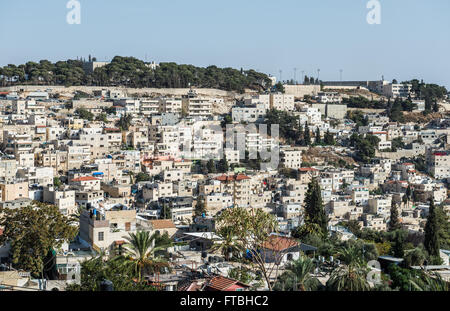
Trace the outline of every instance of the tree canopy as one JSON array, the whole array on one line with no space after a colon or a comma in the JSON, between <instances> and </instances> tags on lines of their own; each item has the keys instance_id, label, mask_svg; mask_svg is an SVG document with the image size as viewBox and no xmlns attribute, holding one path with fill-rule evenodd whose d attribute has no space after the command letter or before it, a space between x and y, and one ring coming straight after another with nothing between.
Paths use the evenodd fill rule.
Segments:
<instances>
[{"instance_id":1,"label":"tree canopy","mask_svg":"<svg viewBox=\"0 0 450 311\"><path fill-rule=\"evenodd\" d=\"M10 254L12 259L12 263L16 268L25 270L40 276L42 272L44 264L44 259L50 251L55 250L60 247L65 242L71 241L75 236L78 228L72 224L72 219L62 215L57 207L53 205L44 204L39 202L34 202L31 205L18 208L6 208L0 209L0 227L4 227L4 231L0 238L0 245L8 241L11 247Z\"/></svg>"},{"instance_id":2,"label":"tree canopy","mask_svg":"<svg viewBox=\"0 0 450 311\"><path fill-rule=\"evenodd\" d=\"M60 61L53 63L47 60L42 60L38 63L32 62L17 66L12 64L0 68L0 82L2 86L18 84L34 84L74 86L78 85L99 86L121 86L141 88L145 87L166 88L185 88L192 86L203 88L214 88L232 91L243 92L245 88L260 90L265 90L269 88L272 82L267 75L251 69L246 71L229 68L220 68L216 66L198 67L191 65L179 65L172 62L161 63L153 69L143 61L133 57L127 57L115 56L109 64L95 69L93 73L87 73L83 68L83 61L77 60Z\"/></svg>"},{"instance_id":3,"label":"tree canopy","mask_svg":"<svg viewBox=\"0 0 450 311\"><path fill-rule=\"evenodd\" d=\"M328 229L328 219L323 206L321 191L320 186L317 179L315 178L309 183L307 192L305 198L305 224L308 225L309 224L317 226L320 231L316 233L326 236Z\"/></svg>"}]
</instances>

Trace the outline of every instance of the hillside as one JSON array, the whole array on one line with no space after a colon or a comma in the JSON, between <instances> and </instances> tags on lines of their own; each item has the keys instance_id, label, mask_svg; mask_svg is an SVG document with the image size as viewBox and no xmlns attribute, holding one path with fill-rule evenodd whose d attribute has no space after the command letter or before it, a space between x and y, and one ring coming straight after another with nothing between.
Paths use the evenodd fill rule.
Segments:
<instances>
[{"instance_id":1,"label":"hillside","mask_svg":"<svg viewBox=\"0 0 450 311\"><path fill-rule=\"evenodd\" d=\"M137 58L115 56L111 62L104 66L96 68L93 73L86 73L83 67L83 61L77 60L60 61L53 63L47 60L42 60L38 63L30 62L16 66L11 64L0 68L0 86L7 86L25 84L39 85L88 86L111 86L115 87L122 86L130 88L186 88L190 87L219 89L229 91L243 92L247 89L261 91L271 86L271 81L267 75L253 70L239 70L231 68L219 68L215 66L211 66L204 68L191 65L179 65L175 63L160 63L155 69Z\"/></svg>"}]
</instances>

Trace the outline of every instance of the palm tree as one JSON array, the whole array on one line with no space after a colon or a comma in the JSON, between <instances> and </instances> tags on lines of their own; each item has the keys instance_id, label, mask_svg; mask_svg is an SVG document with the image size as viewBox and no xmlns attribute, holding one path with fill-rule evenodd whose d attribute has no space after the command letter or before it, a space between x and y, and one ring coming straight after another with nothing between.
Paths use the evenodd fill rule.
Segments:
<instances>
[{"instance_id":1,"label":"palm tree","mask_svg":"<svg viewBox=\"0 0 450 311\"><path fill-rule=\"evenodd\" d=\"M294 274L295 285L300 291L304 291L316 289L318 287L319 283L318 279L312 276L311 274L314 270L314 265L313 261L309 258L305 256L301 255L298 259L294 261L287 266L288 273Z\"/></svg>"},{"instance_id":2,"label":"palm tree","mask_svg":"<svg viewBox=\"0 0 450 311\"><path fill-rule=\"evenodd\" d=\"M128 242L125 246L126 253L130 259L134 262L135 270L138 275L138 280L141 281L142 279L142 272L147 268L159 268L168 265L166 261L159 257L155 256L155 252L160 250L167 249L168 245L156 247L155 244L156 233L150 236L149 231L139 231L136 233L131 233L126 238Z\"/></svg>"},{"instance_id":3,"label":"palm tree","mask_svg":"<svg viewBox=\"0 0 450 311\"><path fill-rule=\"evenodd\" d=\"M366 291L370 290L370 286L367 280L367 275L368 269L363 257L361 250L356 245L350 245L347 247L341 248L338 252L338 256L345 264L333 271L327 283L327 287L336 291Z\"/></svg>"},{"instance_id":4,"label":"palm tree","mask_svg":"<svg viewBox=\"0 0 450 311\"><path fill-rule=\"evenodd\" d=\"M341 247L338 251L338 255L339 257L345 264L355 266L363 266L365 265L364 258L362 251L362 249L355 244L347 244L349 245L345 247Z\"/></svg>"},{"instance_id":5,"label":"palm tree","mask_svg":"<svg viewBox=\"0 0 450 311\"><path fill-rule=\"evenodd\" d=\"M425 273L424 272L422 276L416 280L410 280L411 285L418 291L450 291L450 283L444 280L439 274L435 273L429 275Z\"/></svg>"},{"instance_id":6,"label":"palm tree","mask_svg":"<svg viewBox=\"0 0 450 311\"><path fill-rule=\"evenodd\" d=\"M218 229L217 234L223 239L219 241L216 241L210 249L212 253L220 253L224 256L227 261L231 260L233 256L240 253L240 250L236 243L234 233L232 228L228 227L225 227Z\"/></svg>"},{"instance_id":7,"label":"palm tree","mask_svg":"<svg viewBox=\"0 0 450 311\"><path fill-rule=\"evenodd\" d=\"M299 227L295 230L295 237L298 238L302 239L308 236L314 235L319 236L323 236L323 233L321 228L319 224L311 222L310 221L305 219L305 224Z\"/></svg>"},{"instance_id":8,"label":"palm tree","mask_svg":"<svg viewBox=\"0 0 450 311\"><path fill-rule=\"evenodd\" d=\"M79 220L83 211L85 210L85 208L81 206L77 206L77 210L74 213L70 214L70 219L74 221L75 222L79 222Z\"/></svg>"}]
</instances>

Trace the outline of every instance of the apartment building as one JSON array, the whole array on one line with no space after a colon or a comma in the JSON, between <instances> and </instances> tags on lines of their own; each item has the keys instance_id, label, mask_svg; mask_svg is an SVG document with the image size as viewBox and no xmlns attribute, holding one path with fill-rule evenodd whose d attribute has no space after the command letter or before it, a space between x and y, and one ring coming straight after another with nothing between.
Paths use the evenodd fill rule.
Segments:
<instances>
[{"instance_id":1,"label":"apartment building","mask_svg":"<svg viewBox=\"0 0 450 311\"><path fill-rule=\"evenodd\" d=\"M87 209L92 207L97 208L98 208L105 198L104 197L104 191L102 190L76 190L75 193L75 200L76 204L81 207Z\"/></svg>"},{"instance_id":2,"label":"apartment building","mask_svg":"<svg viewBox=\"0 0 450 311\"><path fill-rule=\"evenodd\" d=\"M391 208L392 196L388 195L384 195L382 196L376 196L369 198L368 203L368 212L373 214L380 215L385 215L389 214L390 208Z\"/></svg>"},{"instance_id":3,"label":"apartment building","mask_svg":"<svg viewBox=\"0 0 450 311\"><path fill-rule=\"evenodd\" d=\"M80 130L79 139L79 144L82 145L89 146L90 148L91 157L94 158L104 157L109 154L108 135L103 133L103 128L85 128Z\"/></svg>"},{"instance_id":4,"label":"apartment building","mask_svg":"<svg viewBox=\"0 0 450 311\"><path fill-rule=\"evenodd\" d=\"M283 216L285 219L289 219L293 218L298 217L302 214L302 208L301 204L283 204L282 206L282 210Z\"/></svg>"},{"instance_id":5,"label":"apartment building","mask_svg":"<svg viewBox=\"0 0 450 311\"><path fill-rule=\"evenodd\" d=\"M43 202L45 202L57 206L62 214L67 215L71 215L76 213L77 209L75 201L75 191L68 189L59 190L52 186L47 186L49 187L44 187L43 194Z\"/></svg>"},{"instance_id":6,"label":"apartment building","mask_svg":"<svg viewBox=\"0 0 450 311\"><path fill-rule=\"evenodd\" d=\"M397 84L392 83L384 85L383 86L383 95L390 98L398 98L396 97L406 98L411 94L412 84Z\"/></svg>"},{"instance_id":7,"label":"apartment building","mask_svg":"<svg viewBox=\"0 0 450 311\"><path fill-rule=\"evenodd\" d=\"M329 202L327 210L327 214L331 217L332 220L342 220L346 218L352 210L354 210L355 206L352 206L350 200L348 200L344 198L336 200L333 200Z\"/></svg>"},{"instance_id":8,"label":"apartment building","mask_svg":"<svg viewBox=\"0 0 450 311\"><path fill-rule=\"evenodd\" d=\"M105 134L107 138L107 142L108 150L109 153L112 153L120 151L122 144L122 133L120 129L118 128L104 128L103 130L103 134Z\"/></svg>"},{"instance_id":9,"label":"apartment building","mask_svg":"<svg viewBox=\"0 0 450 311\"><path fill-rule=\"evenodd\" d=\"M236 164L240 162L240 154L239 150L235 150L230 148L225 148L223 152L226 159L229 165L232 164Z\"/></svg>"},{"instance_id":10,"label":"apartment building","mask_svg":"<svg viewBox=\"0 0 450 311\"><path fill-rule=\"evenodd\" d=\"M192 97L194 98L187 98L183 99L182 106L182 110L186 115L191 117L206 118L212 116L212 102L210 99L206 98L196 97Z\"/></svg>"},{"instance_id":11,"label":"apartment building","mask_svg":"<svg viewBox=\"0 0 450 311\"><path fill-rule=\"evenodd\" d=\"M302 160L302 150L298 148L281 148L280 151L281 164L286 168L294 169L298 169L301 168Z\"/></svg>"},{"instance_id":12,"label":"apartment building","mask_svg":"<svg viewBox=\"0 0 450 311\"><path fill-rule=\"evenodd\" d=\"M298 204L303 205L305 196L307 191L308 185L301 182L301 181L293 179L286 179L285 184L286 190L283 191L281 196L280 201L283 204Z\"/></svg>"},{"instance_id":13,"label":"apartment building","mask_svg":"<svg viewBox=\"0 0 450 311\"><path fill-rule=\"evenodd\" d=\"M205 209L207 210L208 214L213 216L217 214L217 212L218 212L226 208L232 207L233 205L233 197L231 194L223 193L213 192L210 194L205 196Z\"/></svg>"},{"instance_id":14,"label":"apartment building","mask_svg":"<svg viewBox=\"0 0 450 311\"><path fill-rule=\"evenodd\" d=\"M27 179L30 185L39 186L47 186L53 184L54 170L50 167L36 167L32 166L18 169L17 174L19 178Z\"/></svg>"},{"instance_id":15,"label":"apartment building","mask_svg":"<svg viewBox=\"0 0 450 311\"><path fill-rule=\"evenodd\" d=\"M284 111L293 111L295 107L294 106L294 95L284 94L270 94L270 109L274 109Z\"/></svg>"},{"instance_id":16,"label":"apartment building","mask_svg":"<svg viewBox=\"0 0 450 311\"><path fill-rule=\"evenodd\" d=\"M58 150L44 150L46 151L37 152L34 156L35 166L49 167L53 168L54 174L60 171L66 171L67 167L67 152Z\"/></svg>"},{"instance_id":17,"label":"apartment building","mask_svg":"<svg viewBox=\"0 0 450 311\"><path fill-rule=\"evenodd\" d=\"M342 102L342 98L338 92L319 92L316 97L319 103L340 103Z\"/></svg>"},{"instance_id":18,"label":"apartment building","mask_svg":"<svg viewBox=\"0 0 450 311\"><path fill-rule=\"evenodd\" d=\"M118 168L116 164L112 163L112 159L107 158L105 159L95 159L95 163L97 166L97 171L92 174L96 177L101 180L101 182L109 183L115 181L122 184L124 180L129 180L129 176L124 176L122 170Z\"/></svg>"},{"instance_id":19,"label":"apartment building","mask_svg":"<svg viewBox=\"0 0 450 311\"><path fill-rule=\"evenodd\" d=\"M38 105L34 99L29 99L31 100L14 100L12 103L12 107L13 113L20 115L43 115L45 111L45 107L41 105Z\"/></svg>"},{"instance_id":20,"label":"apartment building","mask_svg":"<svg viewBox=\"0 0 450 311\"><path fill-rule=\"evenodd\" d=\"M322 115L326 117L327 118L332 118L341 120L345 118L347 114L347 105L345 104L340 104L333 102L329 102L325 103L315 103L311 104L311 108L318 109Z\"/></svg>"},{"instance_id":21,"label":"apartment building","mask_svg":"<svg viewBox=\"0 0 450 311\"><path fill-rule=\"evenodd\" d=\"M159 182L161 183L146 184L142 189L142 196L145 201L158 201L159 198L174 197L176 196L176 193L174 193L173 188L173 183L171 182Z\"/></svg>"},{"instance_id":22,"label":"apartment building","mask_svg":"<svg viewBox=\"0 0 450 311\"><path fill-rule=\"evenodd\" d=\"M141 112L140 109L140 100L138 99L134 99L122 98L124 99L119 99L114 101L114 105L117 106L122 107L125 113L130 114L138 114Z\"/></svg>"},{"instance_id":23,"label":"apartment building","mask_svg":"<svg viewBox=\"0 0 450 311\"><path fill-rule=\"evenodd\" d=\"M243 122L250 123L254 123L258 122L263 121L266 113L266 108L264 104L260 103L253 106L233 107L231 111L232 118L233 122L239 123Z\"/></svg>"},{"instance_id":24,"label":"apartment building","mask_svg":"<svg viewBox=\"0 0 450 311\"><path fill-rule=\"evenodd\" d=\"M160 113L160 99L149 99L145 98L147 99L140 99L140 112L143 116L147 117Z\"/></svg>"},{"instance_id":25,"label":"apartment building","mask_svg":"<svg viewBox=\"0 0 450 311\"><path fill-rule=\"evenodd\" d=\"M261 104L264 108L266 111L270 109L271 105L270 107L271 98L270 100L270 94L261 94L257 95L254 95L250 97L244 99L244 105L247 106L255 106Z\"/></svg>"},{"instance_id":26,"label":"apartment building","mask_svg":"<svg viewBox=\"0 0 450 311\"><path fill-rule=\"evenodd\" d=\"M246 207L250 206L251 186L251 179L249 176L242 174L235 175L224 175L214 178L220 182L220 188L219 193L229 194L233 196L233 206L242 207Z\"/></svg>"},{"instance_id":27,"label":"apartment building","mask_svg":"<svg viewBox=\"0 0 450 311\"><path fill-rule=\"evenodd\" d=\"M93 190L100 190L101 186L100 179L90 176L82 176L73 179L69 181L69 185L76 188L84 191Z\"/></svg>"},{"instance_id":28,"label":"apartment building","mask_svg":"<svg viewBox=\"0 0 450 311\"><path fill-rule=\"evenodd\" d=\"M4 158L0 158L0 180L4 180L9 181L15 178L17 169L16 163L15 159Z\"/></svg>"},{"instance_id":29,"label":"apartment building","mask_svg":"<svg viewBox=\"0 0 450 311\"><path fill-rule=\"evenodd\" d=\"M99 251L105 251L106 255L112 256L122 254L122 245L126 243L126 238L131 233L135 233L137 229L136 218L136 210L116 209L105 211L101 211L98 209L83 210L80 217L80 238L89 244L92 249Z\"/></svg>"},{"instance_id":30,"label":"apartment building","mask_svg":"<svg viewBox=\"0 0 450 311\"><path fill-rule=\"evenodd\" d=\"M364 228L366 228L377 231L386 231L387 227L387 223L383 217L379 217L369 214L364 214L363 217L364 224Z\"/></svg>"},{"instance_id":31,"label":"apartment building","mask_svg":"<svg viewBox=\"0 0 450 311\"><path fill-rule=\"evenodd\" d=\"M192 154L187 158L198 159L214 159L218 160L222 157L223 139L223 134L222 129L218 130L208 127L196 129L192 142ZM189 152L184 152L183 155L189 155Z\"/></svg>"},{"instance_id":32,"label":"apartment building","mask_svg":"<svg viewBox=\"0 0 450 311\"><path fill-rule=\"evenodd\" d=\"M88 146L74 145L76 146L66 146L62 147L67 153L67 170L77 169L81 167L85 164L88 164L91 160L91 148L92 147Z\"/></svg>"},{"instance_id":33,"label":"apartment building","mask_svg":"<svg viewBox=\"0 0 450 311\"><path fill-rule=\"evenodd\" d=\"M166 113L181 114L183 105L183 102L181 98L162 98L159 100L160 108L160 113Z\"/></svg>"},{"instance_id":34,"label":"apartment building","mask_svg":"<svg viewBox=\"0 0 450 311\"><path fill-rule=\"evenodd\" d=\"M429 159L429 171L435 178L440 179L445 179L450 177L450 151L445 150L447 151L438 151L432 152L430 156L428 157Z\"/></svg>"},{"instance_id":35,"label":"apartment building","mask_svg":"<svg viewBox=\"0 0 450 311\"><path fill-rule=\"evenodd\" d=\"M22 180L9 180L11 181L6 181L0 182L0 189L1 201L12 201L17 199L21 199L28 198L29 196L29 185L28 181Z\"/></svg>"},{"instance_id":36,"label":"apartment building","mask_svg":"<svg viewBox=\"0 0 450 311\"><path fill-rule=\"evenodd\" d=\"M348 188L352 196L352 201L356 204L366 205L368 203L369 197L369 191L368 187L364 186L356 185L350 185Z\"/></svg>"},{"instance_id":37,"label":"apartment building","mask_svg":"<svg viewBox=\"0 0 450 311\"><path fill-rule=\"evenodd\" d=\"M27 134L20 134L6 130L3 133L3 150L6 154L13 155L17 157L21 154L28 154L33 153L33 143L32 136Z\"/></svg>"}]
</instances>

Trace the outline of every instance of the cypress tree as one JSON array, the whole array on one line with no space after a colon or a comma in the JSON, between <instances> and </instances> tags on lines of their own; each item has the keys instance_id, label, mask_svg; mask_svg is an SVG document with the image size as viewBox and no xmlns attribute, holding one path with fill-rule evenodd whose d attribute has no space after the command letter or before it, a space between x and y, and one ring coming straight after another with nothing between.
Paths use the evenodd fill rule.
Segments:
<instances>
[{"instance_id":1,"label":"cypress tree","mask_svg":"<svg viewBox=\"0 0 450 311\"><path fill-rule=\"evenodd\" d=\"M406 232L402 230L395 230L393 238L394 238L393 249L392 247L393 253L393 255L398 258L403 258L404 256L404 246L406 238Z\"/></svg>"},{"instance_id":2,"label":"cypress tree","mask_svg":"<svg viewBox=\"0 0 450 311\"><path fill-rule=\"evenodd\" d=\"M202 216L203 213L206 213L206 209L205 205L204 198L203 196L198 196L196 205L195 210L195 216Z\"/></svg>"},{"instance_id":3,"label":"cypress tree","mask_svg":"<svg viewBox=\"0 0 450 311\"><path fill-rule=\"evenodd\" d=\"M405 206L407 204L408 200L407 196L405 195L403 195L402 200L402 201L404 204Z\"/></svg>"},{"instance_id":4,"label":"cypress tree","mask_svg":"<svg viewBox=\"0 0 450 311\"><path fill-rule=\"evenodd\" d=\"M411 199L412 192L411 187L409 184L406 191L406 194L408 201Z\"/></svg>"},{"instance_id":5,"label":"cypress tree","mask_svg":"<svg viewBox=\"0 0 450 311\"><path fill-rule=\"evenodd\" d=\"M219 162L218 167L220 172L222 173L226 173L228 171L229 167L226 157L225 155Z\"/></svg>"},{"instance_id":6,"label":"cypress tree","mask_svg":"<svg viewBox=\"0 0 450 311\"><path fill-rule=\"evenodd\" d=\"M296 142L296 143L301 144L302 142L303 136L304 132L303 134L303 128L301 124L299 124L298 127L298 133L297 138L298 138Z\"/></svg>"},{"instance_id":7,"label":"cypress tree","mask_svg":"<svg viewBox=\"0 0 450 311\"><path fill-rule=\"evenodd\" d=\"M321 233L326 236L328 228L328 219L325 212L322 200L320 186L316 178L315 178L309 183L307 192L305 198L305 222L314 224L318 225L321 229Z\"/></svg>"},{"instance_id":8,"label":"cypress tree","mask_svg":"<svg viewBox=\"0 0 450 311\"><path fill-rule=\"evenodd\" d=\"M304 141L306 146L312 145L311 144L311 136L309 128L308 123L306 123L304 133Z\"/></svg>"},{"instance_id":9,"label":"cypress tree","mask_svg":"<svg viewBox=\"0 0 450 311\"><path fill-rule=\"evenodd\" d=\"M210 159L207 163L207 169L209 173L216 173L216 169L214 160L212 159Z\"/></svg>"},{"instance_id":10,"label":"cypress tree","mask_svg":"<svg viewBox=\"0 0 450 311\"><path fill-rule=\"evenodd\" d=\"M317 126L315 136L315 143L317 144L321 144L321 141L320 130Z\"/></svg>"},{"instance_id":11,"label":"cypress tree","mask_svg":"<svg viewBox=\"0 0 450 311\"><path fill-rule=\"evenodd\" d=\"M439 257L439 248L440 250L438 235L439 228L438 227L437 217L435 209L433 197L430 201L429 213L425 227L425 236L424 245L430 256L430 257L434 258Z\"/></svg>"},{"instance_id":12,"label":"cypress tree","mask_svg":"<svg viewBox=\"0 0 450 311\"><path fill-rule=\"evenodd\" d=\"M424 113L426 114L430 112L431 112L432 108L432 99L427 95L425 98L425 109Z\"/></svg>"},{"instance_id":13,"label":"cypress tree","mask_svg":"<svg viewBox=\"0 0 450 311\"><path fill-rule=\"evenodd\" d=\"M397 207L396 203L392 200L390 212L389 231L393 231L399 229L400 227L400 225L398 217L399 216Z\"/></svg>"},{"instance_id":14,"label":"cypress tree","mask_svg":"<svg viewBox=\"0 0 450 311\"><path fill-rule=\"evenodd\" d=\"M334 145L335 143L333 134L330 133L328 129L324 136L324 143L327 145Z\"/></svg>"},{"instance_id":15,"label":"cypress tree","mask_svg":"<svg viewBox=\"0 0 450 311\"><path fill-rule=\"evenodd\" d=\"M439 112L439 107L436 100L435 99L433 106L433 111L435 112Z\"/></svg>"}]
</instances>

